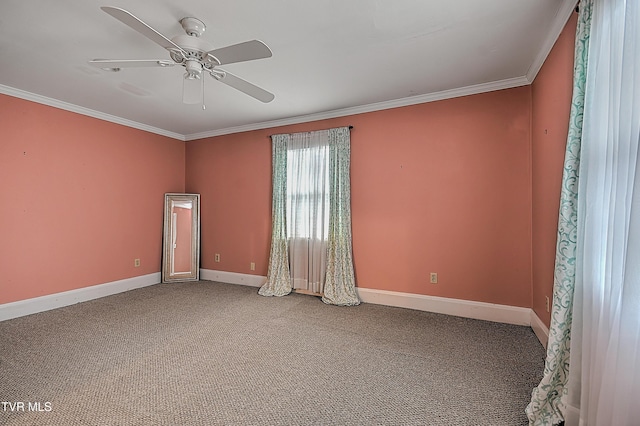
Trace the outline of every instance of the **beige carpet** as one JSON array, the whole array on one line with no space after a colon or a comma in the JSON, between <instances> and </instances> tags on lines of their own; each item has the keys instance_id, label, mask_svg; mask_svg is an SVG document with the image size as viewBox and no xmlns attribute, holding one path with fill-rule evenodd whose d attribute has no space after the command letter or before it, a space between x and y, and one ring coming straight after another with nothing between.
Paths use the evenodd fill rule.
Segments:
<instances>
[{"instance_id":1,"label":"beige carpet","mask_svg":"<svg viewBox=\"0 0 640 426\"><path fill-rule=\"evenodd\" d=\"M255 288L202 281L193 283L161 284L31 316L0 322L0 401L12 404L0 404L0 425L371 425L527 425L524 409L543 371L544 350L530 328L367 304L354 307L329 307L314 297L294 294L283 298L259 297ZM19 401L25 404L24 411L11 411Z\"/></svg>"}]
</instances>

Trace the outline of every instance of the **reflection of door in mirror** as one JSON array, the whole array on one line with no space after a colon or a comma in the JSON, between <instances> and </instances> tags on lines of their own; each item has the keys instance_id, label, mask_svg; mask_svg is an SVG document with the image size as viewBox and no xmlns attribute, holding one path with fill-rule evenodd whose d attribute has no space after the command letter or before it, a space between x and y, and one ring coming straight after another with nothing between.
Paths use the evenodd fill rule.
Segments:
<instances>
[{"instance_id":1,"label":"reflection of door in mirror","mask_svg":"<svg viewBox=\"0 0 640 426\"><path fill-rule=\"evenodd\" d=\"M163 282L199 280L199 194L179 194L171 193L165 195L164 230L163 264L162 277Z\"/></svg>"},{"instance_id":2,"label":"reflection of door in mirror","mask_svg":"<svg viewBox=\"0 0 640 426\"><path fill-rule=\"evenodd\" d=\"M191 250L192 218L192 201L186 202L175 202L172 207L172 240L173 244L172 263L172 274L181 273L189 273L191 270Z\"/></svg>"}]
</instances>

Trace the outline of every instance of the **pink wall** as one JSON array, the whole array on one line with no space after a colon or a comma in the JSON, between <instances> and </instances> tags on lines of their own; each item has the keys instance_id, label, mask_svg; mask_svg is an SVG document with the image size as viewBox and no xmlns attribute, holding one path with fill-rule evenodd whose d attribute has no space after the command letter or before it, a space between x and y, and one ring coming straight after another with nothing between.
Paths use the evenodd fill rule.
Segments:
<instances>
[{"instance_id":1,"label":"pink wall","mask_svg":"<svg viewBox=\"0 0 640 426\"><path fill-rule=\"evenodd\" d=\"M186 144L186 191L202 193L202 268L267 275L271 217L271 151L269 134L313 130L352 124L352 200L354 260L358 286L519 306L530 306L531 292L530 87L514 89L328 120L191 141ZM439 285L428 284L429 272L439 273ZM214 263L214 253L221 253L221 263ZM256 261L256 272L250 271L249 264Z\"/></svg>"},{"instance_id":2,"label":"pink wall","mask_svg":"<svg viewBox=\"0 0 640 426\"><path fill-rule=\"evenodd\" d=\"M533 291L532 306L539 318L549 327L550 315L546 310L545 296L551 299L553 292L553 279L560 192L564 157L568 128L572 90L574 48L577 14L574 13L565 27L539 73L532 86L532 189L533 204L532 225L533 231L532 260L533 274L532 287Z\"/></svg>"},{"instance_id":3,"label":"pink wall","mask_svg":"<svg viewBox=\"0 0 640 426\"><path fill-rule=\"evenodd\" d=\"M2 120L2 139L0 143L0 191L3 207L0 214L0 234L3 238L0 248L0 304L152 273L160 271L164 192L184 192L184 142L0 94L0 116ZM134 268L134 258L141 258L141 267Z\"/></svg>"},{"instance_id":4,"label":"pink wall","mask_svg":"<svg viewBox=\"0 0 640 426\"><path fill-rule=\"evenodd\" d=\"M530 90L525 87L368 114L364 123L358 124L354 132L352 190L355 263L359 286L372 288L528 307L530 298L530 175L529 162ZM428 284L428 272L438 272L439 285Z\"/></svg>"},{"instance_id":5,"label":"pink wall","mask_svg":"<svg viewBox=\"0 0 640 426\"><path fill-rule=\"evenodd\" d=\"M201 266L206 269L218 270L266 275L271 231L271 148L268 129L254 132L228 135L223 137L189 141L186 145L186 192L201 194ZM221 254L220 263L214 263L215 253ZM255 262L257 271L250 271L250 262Z\"/></svg>"},{"instance_id":6,"label":"pink wall","mask_svg":"<svg viewBox=\"0 0 640 426\"><path fill-rule=\"evenodd\" d=\"M0 193L3 197L0 226L4 240L0 248L0 304L160 271L163 195L166 191L201 193L202 268L266 276L271 222L271 134L352 125L352 196L354 257L358 286L534 308L546 324L550 320L544 309L544 296L551 295L559 192L569 111L575 15L569 22L532 86L322 121L216 137L185 143L176 140L6 96L0 95L3 134L0 146ZM428 284L429 271L439 273L438 285ZM133 267L134 257L142 259L140 268ZM214 262L215 253L221 253L221 263ZM256 262L256 271L250 271L250 262Z\"/></svg>"}]
</instances>

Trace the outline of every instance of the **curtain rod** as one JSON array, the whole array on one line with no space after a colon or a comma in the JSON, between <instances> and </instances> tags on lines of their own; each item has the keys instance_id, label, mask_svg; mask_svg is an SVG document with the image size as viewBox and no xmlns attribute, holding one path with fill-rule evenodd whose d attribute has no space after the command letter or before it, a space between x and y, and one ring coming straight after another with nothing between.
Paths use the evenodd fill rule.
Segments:
<instances>
[{"instance_id":1,"label":"curtain rod","mask_svg":"<svg viewBox=\"0 0 640 426\"><path fill-rule=\"evenodd\" d=\"M341 127L348 127L349 130L355 129L353 125L349 125L347 126L338 126ZM310 133L314 131L308 131L306 132L293 132L296 133ZM313 130L315 131L319 131L326 130L328 129L321 129L317 130ZM273 134L268 137L274 136Z\"/></svg>"}]
</instances>

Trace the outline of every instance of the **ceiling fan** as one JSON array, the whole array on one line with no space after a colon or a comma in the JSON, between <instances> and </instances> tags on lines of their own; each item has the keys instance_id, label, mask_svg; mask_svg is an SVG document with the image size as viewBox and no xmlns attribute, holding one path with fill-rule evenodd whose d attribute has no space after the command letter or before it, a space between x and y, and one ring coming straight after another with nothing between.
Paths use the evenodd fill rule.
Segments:
<instances>
[{"instance_id":1,"label":"ceiling fan","mask_svg":"<svg viewBox=\"0 0 640 426\"><path fill-rule=\"evenodd\" d=\"M215 79L248 95L267 104L276 97L271 93L228 72L217 67L222 65L271 57L272 53L268 46L259 40L253 40L217 49L213 49L212 45L200 37L206 28L203 22L193 17L187 17L179 20L186 33L169 39L126 10L120 8L104 6L102 10L140 33L167 50L171 59L158 59L144 60L127 59L119 60L97 59L89 61L90 64L99 68L112 71L118 71L122 68L131 67L167 67L179 65L185 68L183 91L183 102L190 104L200 103L203 99L204 89L202 75L207 72Z\"/></svg>"}]
</instances>

